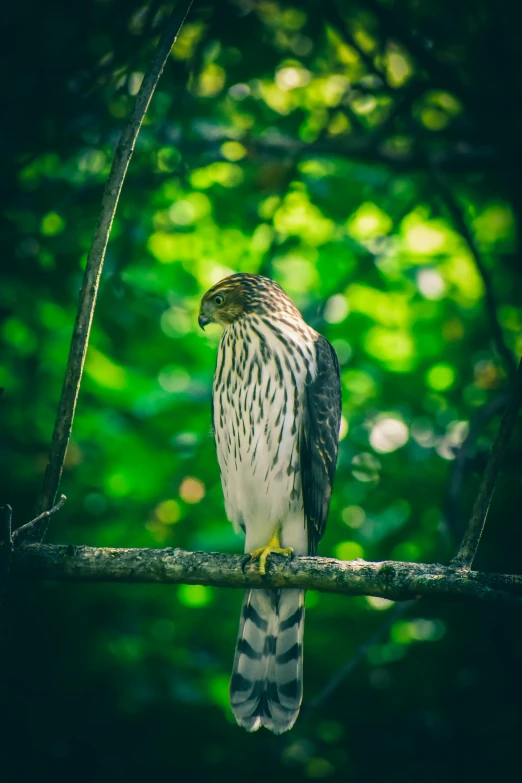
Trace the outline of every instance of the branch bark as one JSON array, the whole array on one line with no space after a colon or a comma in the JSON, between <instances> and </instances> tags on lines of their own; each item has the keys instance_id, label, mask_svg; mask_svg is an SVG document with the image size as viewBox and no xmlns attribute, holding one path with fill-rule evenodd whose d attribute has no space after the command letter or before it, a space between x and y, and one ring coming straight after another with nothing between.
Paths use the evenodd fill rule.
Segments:
<instances>
[{"instance_id":1,"label":"branch bark","mask_svg":"<svg viewBox=\"0 0 522 783\"><path fill-rule=\"evenodd\" d=\"M522 358L515 376L514 386L508 403L503 415L498 433L493 444L474 505L473 512L458 553L451 563L454 567L470 569L479 545L502 462L522 403Z\"/></svg>"},{"instance_id":2,"label":"branch bark","mask_svg":"<svg viewBox=\"0 0 522 783\"><path fill-rule=\"evenodd\" d=\"M50 517L60 510L63 506L66 500L66 496L62 494L57 503L48 511L42 512L39 516L15 530L12 536L13 544L17 545L21 543L38 542L44 539L50 521Z\"/></svg>"},{"instance_id":3,"label":"branch bark","mask_svg":"<svg viewBox=\"0 0 522 783\"><path fill-rule=\"evenodd\" d=\"M172 47L194 0L189 0L174 10L168 19L154 56L145 75L132 112L128 118L115 151L111 171L103 193L101 210L86 265L62 392L53 433L49 459L37 505L37 514L51 510L59 486L76 406L101 274L107 245L122 186L141 126L144 117Z\"/></svg>"},{"instance_id":4,"label":"branch bark","mask_svg":"<svg viewBox=\"0 0 522 783\"><path fill-rule=\"evenodd\" d=\"M266 576L261 576L254 562L243 568L244 556L218 553L188 552L180 549L112 548L76 547L64 545L22 544L13 551L11 573L13 579L43 579L78 582L97 582L195 584L234 588L297 587L347 595L371 595L399 601L422 597L487 601L511 601L522 605L522 576L478 573L435 564L422 564L393 561L369 562L358 560L348 562L322 557L297 557L290 561L277 556L270 557Z\"/></svg>"}]
</instances>

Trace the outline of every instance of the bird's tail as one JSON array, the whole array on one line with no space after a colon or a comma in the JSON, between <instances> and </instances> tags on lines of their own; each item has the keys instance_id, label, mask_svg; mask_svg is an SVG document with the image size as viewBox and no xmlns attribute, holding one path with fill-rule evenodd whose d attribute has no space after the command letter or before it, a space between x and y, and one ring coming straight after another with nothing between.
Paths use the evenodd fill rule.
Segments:
<instances>
[{"instance_id":1,"label":"bird's tail","mask_svg":"<svg viewBox=\"0 0 522 783\"><path fill-rule=\"evenodd\" d=\"M277 734L291 729L297 718L302 698L303 665L302 660L305 591L297 589L267 590L254 589L246 592L243 605L230 688L230 701L237 722L249 731L254 731L263 726Z\"/></svg>"}]
</instances>

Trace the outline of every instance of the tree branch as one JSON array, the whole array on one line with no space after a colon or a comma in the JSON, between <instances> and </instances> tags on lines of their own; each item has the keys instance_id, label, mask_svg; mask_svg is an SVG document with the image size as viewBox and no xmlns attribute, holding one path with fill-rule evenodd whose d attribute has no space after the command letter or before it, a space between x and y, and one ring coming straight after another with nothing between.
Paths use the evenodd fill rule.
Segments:
<instances>
[{"instance_id":1,"label":"tree branch","mask_svg":"<svg viewBox=\"0 0 522 783\"><path fill-rule=\"evenodd\" d=\"M111 170L102 199L102 206L86 265L62 392L53 433L49 459L37 505L38 513L49 510L53 505L60 481L72 426L98 290L107 244L125 176L145 114L170 52L193 1L189 0L174 10L168 19L154 56L146 73L136 99L134 108L128 118L115 151Z\"/></svg>"},{"instance_id":2,"label":"tree branch","mask_svg":"<svg viewBox=\"0 0 522 783\"><path fill-rule=\"evenodd\" d=\"M503 415L498 433L493 444L474 505L473 512L458 553L452 562L452 566L466 569L470 569L480 541L503 458L514 428L519 410L522 404L522 358L515 376L514 386L510 398Z\"/></svg>"},{"instance_id":3,"label":"tree branch","mask_svg":"<svg viewBox=\"0 0 522 783\"><path fill-rule=\"evenodd\" d=\"M66 496L62 494L57 502L49 511L45 511L34 519L18 528L14 532L12 538L14 544L19 545L22 541L25 543L42 541L45 536L49 523L50 517L62 508L66 500Z\"/></svg>"},{"instance_id":4,"label":"tree branch","mask_svg":"<svg viewBox=\"0 0 522 783\"><path fill-rule=\"evenodd\" d=\"M516 369L516 364L512 353L506 345L503 332L498 318L491 276L479 250L474 237L466 221L463 211L457 202L438 166L428 159L428 166L433 181L444 204L457 230L466 241L484 285L486 300L486 307L493 337L498 353L505 361L510 377L514 376Z\"/></svg>"},{"instance_id":5,"label":"tree branch","mask_svg":"<svg viewBox=\"0 0 522 783\"><path fill-rule=\"evenodd\" d=\"M503 391L495 398L478 410L477 414L471 421L468 434L457 451L451 467L446 504L446 516L453 541L462 535L464 524L462 520L460 503L462 490L466 474L466 468L474 453L477 440L483 428L497 415L505 408L509 398L509 391Z\"/></svg>"},{"instance_id":6,"label":"tree branch","mask_svg":"<svg viewBox=\"0 0 522 783\"><path fill-rule=\"evenodd\" d=\"M371 163L381 163L399 171L423 171L426 167L426 160L424 155L414 150L395 152L383 146L381 137L376 141L375 134L353 134L331 138L321 138L312 142L305 142L279 133L274 135L265 134L258 138L247 136L240 138L241 143L248 149L248 159L262 164L264 160L280 159L298 153L306 155L332 155L362 160ZM497 163L497 155L495 149L486 146L478 147L458 143L430 153L440 169L461 172L476 172L494 168ZM193 154L201 163L202 157L208 162L224 159L221 149L223 142L238 139L225 134L216 140L183 138L175 145L185 159ZM153 174L154 181L171 178L176 175L170 172L163 174ZM165 142L169 137L164 133Z\"/></svg>"},{"instance_id":7,"label":"tree branch","mask_svg":"<svg viewBox=\"0 0 522 783\"><path fill-rule=\"evenodd\" d=\"M297 587L347 595L372 595L395 600L404 600L423 597L489 601L504 600L522 604L522 576L478 573L435 564L422 564L393 561L369 562L358 560L349 562L320 557L297 557L290 561L280 557L270 557L266 576L261 576L254 562L243 569L244 556L218 553L188 552L180 549L112 548L77 547L36 544L24 544L14 549L12 560L12 579L44 579L79 582L99 582L193 584L236 588Z\"/></svg>"},{"instance_id":8,"label":"tree branch","mask_svg":"<svg viewBox=\"0 0 522 783\"><path fill-rule=\"evenodd\" d=\"M362 643L358 648L356 652L345 665L340 668L331 678L324 688L309 702L305 704L301 712L301 720L309 715L310 712L317 708L328 698L332 695L339 686L357 667L365 658L369 650L383 640L387 635L396 621L405 615L416 602L412 600L395 605L388 613L384 621L367 640Z\"/></svg>"}]
</instances>

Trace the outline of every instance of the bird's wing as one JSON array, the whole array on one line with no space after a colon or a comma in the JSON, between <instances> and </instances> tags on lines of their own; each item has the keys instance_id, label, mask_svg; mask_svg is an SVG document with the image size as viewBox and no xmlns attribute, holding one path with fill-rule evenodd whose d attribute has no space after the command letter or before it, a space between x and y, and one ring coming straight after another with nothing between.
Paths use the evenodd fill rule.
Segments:
<instances>
[{"instance_id":1,"label":"bird's wing","mask_svg":"<svg viewBox=\"0 0 522 783\"><path fill-rule=\"evenodd\" d=\"M309 554L315 554L318 543L324 533L336 468L341 412L341 392L338 360L333 348L327 340L319 335L315 343L317 370L316 378L305 387L305 407L300 440L300 464L305 518L307 526Z\"/></svg>"}]
</instances>

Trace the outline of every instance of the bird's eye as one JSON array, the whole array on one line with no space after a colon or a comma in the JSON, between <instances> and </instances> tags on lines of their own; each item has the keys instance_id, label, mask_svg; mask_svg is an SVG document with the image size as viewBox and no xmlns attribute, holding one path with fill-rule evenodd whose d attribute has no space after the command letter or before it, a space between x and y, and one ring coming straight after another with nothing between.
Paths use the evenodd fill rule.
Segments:
<instances>
[{"instance_id":1,"label":"bird's eye","mask_svg":"<svg viewBox=\"0 0 522 783\"><path fill-rule=\"evenodd\" d=\"M216 294L213 299L214 303L218 306L220 306L224 304L224 297L220 294Z\"/></svg>"}]
</instances>

